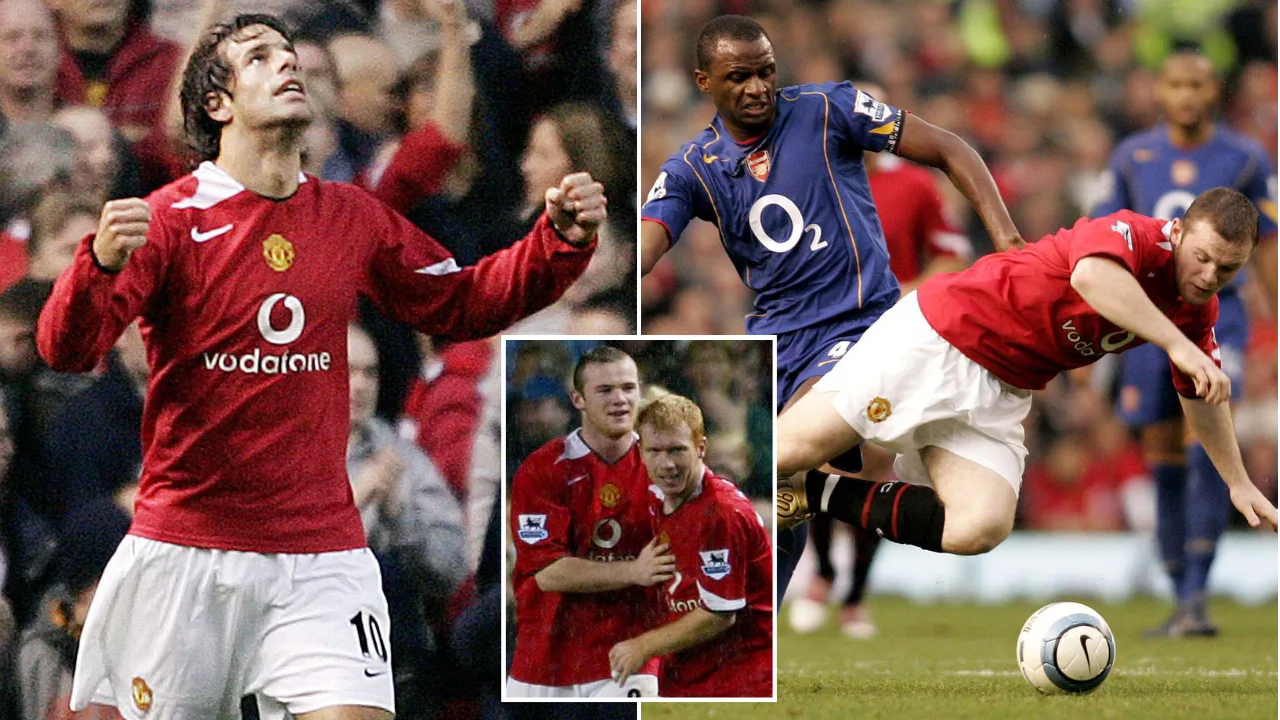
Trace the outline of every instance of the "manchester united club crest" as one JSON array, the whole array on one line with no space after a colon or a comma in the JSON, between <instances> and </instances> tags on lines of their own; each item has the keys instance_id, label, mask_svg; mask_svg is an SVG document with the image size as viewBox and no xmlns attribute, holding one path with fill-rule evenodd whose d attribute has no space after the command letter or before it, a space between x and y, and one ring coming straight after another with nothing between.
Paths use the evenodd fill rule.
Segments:
<instances>
[{"instance_id":1,"label":"manchester united club crest","mask_svg":"<svg viewBox=\"0 0 1280 720\"><path fill-rule=\"evenodd\" d=\"M763 182L767 179L771 165L768 151L764 150L760 150L753 153L748 156L746 164L750 173L757 181Z\"/></svg>"},{"instance_id":2,"label":"manchester united club crest","mask_svg":"<svg viewBox=\"0 0 1280 720\"><path fill-rule=\"evenodd\" d=\"M891 403L886 399L882 397L875 397L869 404L867 410L868 418L873 422L877 423L882 422L890 416L892 412Z\"/></svg>"},{"instance_id":3,"label":"manchester united club crest","mask_svg":"<svg viewBox=\"0 0 1280 720\"><path fill-rule=\"evenodd\" d=\"M295 249L291 242L279 234L271 234L263 243L263 255L269 267L278 272L283 272L291 268L295 258Z\"/></svg>"},{"instance_id":4,"label":"manchester united club crest","mask_svg":"<svg viewBox=\"0 0 1280 720\"><path fill-rule=\"evenodd\" d=\"M132 680L132 695L133 701L138 710L145 712L149 710L152 705L153 697L152 691L144 679L135 676Z\"/></svg>"},{"instance_id":5,"label":"manchester united club crest","mask_svg":"<svg viewBox=\"0 0 1280 720\"><path fill-rule=\"evenodd\" d=\"M601 489L599 495L602 506L606 508L612 508L618 505L621 498L621 491L617 486L611 483L607 483Z\"/></svg>"},{"instance_id":6,"label":"manchester united club crest","mask_svg":"<svg viewBox=\"0 0 1280 720\"><path fill-rule=\"evenodd\" d=\"M1198 175L1198 169L1195 162L1187 159L1179 159L1172 163L1170 169L1170 176L1173 183L1181 187L1187 186L1194 182Z\"/></svg>"}]
</instances>

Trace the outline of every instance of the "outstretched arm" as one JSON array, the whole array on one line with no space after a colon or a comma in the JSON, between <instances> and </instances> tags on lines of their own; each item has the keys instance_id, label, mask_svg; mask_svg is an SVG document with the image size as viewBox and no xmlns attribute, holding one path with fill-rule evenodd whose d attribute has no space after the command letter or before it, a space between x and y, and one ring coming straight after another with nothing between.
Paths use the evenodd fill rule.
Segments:
<instances>
[{"instance_id":1,"label":"outstretched arm","mask_svg":"<svg viewBox=\"0 0 1280 720\"><path fill-rule=\"evenodd\" d=\"M1020 248L1025 244L1015 226L1002 199L991 175L978 153L961 138L910 113L904 113L904 123L897 151L902 157L942 170L976 210L990 234L997 251Z\"/></svg>"},{"instance_id":2,"label":"outstretched arm","mask_svg":"<svg viewBox=\"0 0 1280 720\"><path fill-rule=\"evenodd\" d=\"M1232 503L1245 517L1251 527L1258 527L1263 523L1273 531L1277 529L1277 511L1251 481L1244 466L1233 426L1230 405L1226 403L1212 403L1180 396L1183 411L1198 439L1229 488Z\"/></svg>"},{"instance_id":3,"label":"outstretched arm","mask_svg":"<svg viewBox=\"0 0 1280 720\"><path fill-rule=\"evenodd\" d=\"M611 668L616 682L621 685L654 656L672 654L704 643L720 635L735 624L737 617L735 613L715 613L702 608L696 608L679 619L629 640L618 643L610 651L609 655Z\"/></svg>"},{"instance_id":4,"label":"outstretched arm","mask_svg":"<svg viewBox=\"0 0 1280 720\"><path fill-rule=\"evenodd\" d=\"M607 216L603 187L584 172L567 175L558 187L546 190L546 211L530 234L512 246L482 259L474 267L460 268L442 246L381 203L359 220L366 227L381 227L385 240L375 247L371 272L362 290L388 318L409 324L424 333L459 340L493 336L521 319L555 302L584 271L595 248L596 231Z\"/></svg>"},{"instance_id":5,"label":"outstretched arm","mask_svg":"<svg viewBox=\"0 0 1280 720\"><path fill-rule=\"evenodd\" d=\"M641 266L642 276L648 274L670 247L671 239L665 226L660 223L652 221L641 221Z\"/></svg>"}]
</instances>

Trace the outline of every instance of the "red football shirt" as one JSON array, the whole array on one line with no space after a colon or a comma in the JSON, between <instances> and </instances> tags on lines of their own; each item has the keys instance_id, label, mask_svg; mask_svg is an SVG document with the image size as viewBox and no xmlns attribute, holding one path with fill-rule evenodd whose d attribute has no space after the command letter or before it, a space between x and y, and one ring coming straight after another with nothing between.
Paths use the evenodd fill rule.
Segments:
<instances>
[{"instance_id":1,"label":"red football shirt","mask_svg":"<svg viewBox=\"0 0 1280 720\"><path fill-rule=\"evenodd\" d=\"M918 290L919 305L927 321L944 339L1006 383L1022 389L1041 389L1060 372L1091 364L1107 353L1118 353L1147 342L1103 318L1071 287L1070 276L1080 258L1096 255L1110 257L1132 272L1152 302L1212 359L1221 361L1213 329L1218 313L1218 298L1200 307L1184 302L1178 294L1172 248L1168 235L1170 223L1125 211L1095 219L1081 219L1074 225L1013 252L995 253L982 258L966 271L929 278ZM1193 381L1171 364L1175 386L1182 396L1195 397Z\"/></svg>"},{"instance_id":2,"label":"red football shirt","mask_svg":"<svg viewBox=\"0 0 1280 720\"><path fill-rule=\"evenodd\" d=\"M584 268L591 253L562 242L544 217L526 239L470 268L461 269L440 245L359 188L305 177L292 197L275 201L250 192L212 163L204 163L194 173L148 196L152 217L146 245L136 250L120 274L107 274L93 263L91 236L82 243L70 268L59 278L38 322L37 342L42 355L56 371L88 371L107 352L128 323L139 316L151 371L143 419L143 471L131 533L148 538L188 546L259 552L314 553L364 547L365 540L347 476L345 458L349 424L347 325L356 318L357 295L367 295L384 314L427 333L463 338L490 335L555 300Z\"/></svg>"},{"instance_id":3,"label":"red football shirt","mask_svg":"<svg viewBox=\"0 0 1280 720\"><path fill-rule=\"evenodd\" d=\"M973 250L968 238L957 230L946 218L940 193L931 174L923 168L890 154L876 156L876 170L868 173L869 184L889 252L891 270L900 282L908 282L919 276L930 259L940 256L957 256L967 259L972 257Z\"/></svg>"},{"instance_id":4,"label":"red football shirt","mask_svg":"<svg viewBox=\"0 0 1280 720\"><path fill-rule=\"evenodd\" d=\"M669 543L677 563L677 577L663 587L660 595L670 623L699 607L715 612L737 612L737 621L729 630L706 643L662 659L659 693L665 697L771 697L773 676L773 580L772 545L764 523L749 500L732 483L706 470L699 490L669 516L663 509L661 497L651 499L659 541Z\"/></svg>"},{"instance_id":5,"label":"red football shirt","mask_svg":"<svg viewBox=\"0 0 1280 720\"><path fill-rule=\"evenodd\" d=\"M568 556L606 562L633 560L653 537L648 503L647 476L636 444L614 464L607 463L584 442L580 430L545 445L527 458L513 479L509 522L516 551L514 584L517 607L517 640L510 677L528 684L559 687L605 680L612 676L607 654L615 643L637 636L653 625L652 592L638 587L598 593L561 593L541 591L533 576L560 558ZM651 662L640 673L657 674L656 662Z\"/></svg>"}]
</instances>

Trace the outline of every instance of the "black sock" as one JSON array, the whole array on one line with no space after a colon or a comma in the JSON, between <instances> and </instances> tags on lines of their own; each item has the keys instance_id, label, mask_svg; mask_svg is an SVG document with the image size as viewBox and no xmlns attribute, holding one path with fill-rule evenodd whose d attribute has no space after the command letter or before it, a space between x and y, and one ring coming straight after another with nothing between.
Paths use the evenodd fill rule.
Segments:
<instances>
[{"instance_id":1,"label":"black sock","mask_svg":"<svg viewBox=\"0 0 1280 720\"><path fill-rule=\"evenodd\" d=\"M863 479L842 477L836 480L825 511L837 519L866 529L894 542L913 545L940 553L945 514L943 506L934 489L900 482L878 483ZM806 479L806 491L810 512L822 512L821 502L826 482L825 475L820 481L813 477L819 473L810 472Z\"/></svg>"},{"instance_id":2,"label":"black sock","mask_svg":"<svg viewBox=\"0 0 1280 720\"><path fill-rule=\"evenodd\" d=\"M881 540L879 536L855 525L852 528L854 536L855 552L851 588L845 604L850 605L861 604L865 595L867 578L876 551ZM817 516L822 517L826 514Z\"/></svg>"},{"instance_id":3,"label":"black sock","mask_svg":"<svg viewBox=\"0 0 1280 720\"><path fill-rule=\"evenodd\" d=\"M832 537L833 521L828 514L816 514L810 522L810 536L812 540L816 558L818 576L830 582L834 581L835 575L835 569L832 563L830 550Z\"/></svg>"}]
</instances>

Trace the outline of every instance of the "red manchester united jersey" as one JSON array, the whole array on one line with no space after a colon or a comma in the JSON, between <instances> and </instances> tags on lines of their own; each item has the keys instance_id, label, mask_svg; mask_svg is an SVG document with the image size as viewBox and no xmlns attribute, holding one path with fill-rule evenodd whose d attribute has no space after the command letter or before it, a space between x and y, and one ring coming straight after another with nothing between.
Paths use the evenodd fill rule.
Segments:
<instances>
[{"instance_id":1,"label":"red manchester united jersey","mask_svg":"<svg viewBox=\"0 0 1280 720\"><path fill-rule=\"evenodd\" d=\"M1073 226L1015 251L985 256L966 271L930 278L918 290L919 303L926 320L944 339L1008 384L1022 389L1041 389L1060 372L1090 364L1108 353L1119 353L1147 342L1103 318L1071 287L1070 276L1079 260L1092 255L1109 257L1131 271L1153 303L1201 349L1216 361L1221 360L1213 330L1218 315L1218 299L1197 307L1182 300L1177 289L1173 249L1169 237L1171 223L1125 211L1095 219L1081 219ZM1172 373L1179 394L1194 398L1194 383L1175 366Z\"/></svg>"},{"instance_id":2,"label":"red manchester united jersey","mask_svg":"<svg viewBox=\"0 0 1280 720\"><path fill-rule=\"evenodd\" d=\"M388 316L429 333L461 338L487 336L555 300L584 268L591 253L561 241L544 217L526 239L471 268L461 269L440 245L360 189L304 176L294 196L280 201L250 192L212 163L204 163L192 174L149 195L151 218L146 244L135 251L120 273L110 275L94 265L91 236L82 243L71 266L58 280L40 319L37 339L41 354L58 371L84 371L93 367L130 321L139 318L151 370L143 420L144 465L131 533L152 539L190 546L257 552L316 553L361 547L366 544L344 466L349 422L347 326L355 318L357 295L366 295Z\"/></svg>"},{"instance_id":3,"label":"red manchester united jersey","mask_svg":"<svg viewBox=\"0 0 1280 720\"><path fill-rule=\"evenodd\" d=\"M661 602L671 623L699 607L714 612L736 612L736 623L724 633L705 643L662 659L659 694L672 697L769 697L772 693L773 667L773 571L771 542L763 521L748 499L730 482L711 473L705 469L701 488L669 516L662 508L661 492L652 487L655 528L661 543L669 543L677 562L676 578L661 588Z\"/></svg>"},{"instance_id":4,"label":"red manchester united jersey","mask_svg":"<svg viewBox=\"0 0 1280 720\"><path fill-rule=\"evenodd\" d=\"M971 242L946 219L941 195L930 172L890 153L876 155L874 171L867 173L872 195L881 223L890 257L890 269L901 283L909 282L918 276L932 258L940 256L955 256L970 260L973 254Z\"/></svg>"},{"instance_id":5,"label":"red manchester united jersey","mask_svg":"<svg viewBox=\"0 0 1280 720\"><path fill-rule=\"evenodd\" d=\"M596 593L543 592L533 576L556 560L569 556L604 562L633 560L653 537L647 499L647 478L636 444L613 465L606 462L586 445L580 430L545 445L525 460L514 478L511 490L510 526L516 551L514 583L517 606L517 641L510 677L525 683L548 686L563 686L599 681L612 677L607 654L614 644L638 635L653 624L652 593L639 587ZM640 672L656 675L656 662Z\"/></svg>"}]
</instances>

